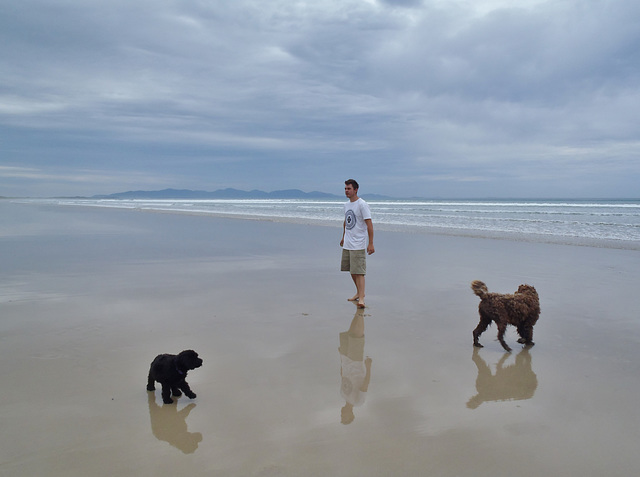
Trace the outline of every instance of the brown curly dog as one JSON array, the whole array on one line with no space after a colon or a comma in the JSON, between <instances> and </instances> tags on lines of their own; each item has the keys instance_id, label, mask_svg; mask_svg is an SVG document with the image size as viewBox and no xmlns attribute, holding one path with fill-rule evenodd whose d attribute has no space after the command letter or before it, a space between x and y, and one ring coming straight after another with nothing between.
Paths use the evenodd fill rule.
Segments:
<instances>
[{"instance_id":1,"label":"brown curly dog","mask_svg":"<svg viewBox=\"0 0 640 477\"><path fill-rule=\"evenodd\" d=\"M480 336L494 320L498 328L498 339L505 350L510 352L511 348L504 342L504 335L508 324L515 326L520 337L517 342L530 346L534 345L532 340L533 328L539 317L540 312L539 297L534 287L526 284L520 286L514 294L507 294L489 293L487 287L482 281L474 280L471 284L471 288L481 300L479 307L480 321L473 332L474 346L482 347L478 340Z\"/></svg>"}]
</instances>

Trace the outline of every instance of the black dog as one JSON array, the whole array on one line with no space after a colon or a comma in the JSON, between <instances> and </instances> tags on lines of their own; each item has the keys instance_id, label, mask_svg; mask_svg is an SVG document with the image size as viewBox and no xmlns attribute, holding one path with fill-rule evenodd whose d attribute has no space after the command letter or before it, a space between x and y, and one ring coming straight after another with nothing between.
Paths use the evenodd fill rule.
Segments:
<instances>
[{"instance_id":1,"label":"black dog","mask_svg":"<svg viewBox=\"0 0 640 477\"><path fill-rule=\"evenodd\" d=\"M172 404L171 394L177 397L182 396L181 389L189 399L195 399L197 394L193 393L185 379L188 371L202 366L203 361L194 350L184 350L177 355L167 354L162 354L157 356L151 364L148 378L147 391L155 391L154 381L158 381L162 386L162 399L165 404Z\"/></svg>"}]
</instances>

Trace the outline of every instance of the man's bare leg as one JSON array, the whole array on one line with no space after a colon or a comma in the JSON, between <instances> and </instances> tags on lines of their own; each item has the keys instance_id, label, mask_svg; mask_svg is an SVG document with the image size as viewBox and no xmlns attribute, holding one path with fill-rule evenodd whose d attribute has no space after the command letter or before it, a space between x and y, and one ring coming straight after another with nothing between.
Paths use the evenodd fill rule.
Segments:
<instances>
[{"instance_id":1,"label":"man's bare leg","mask_svg":"<svg viewBox=\"0 0 640 477\"><path fill-rule=\"evenodd\" d=\"M358 338L364 337L365 326L364 319L364 309L358 308L351 323L350 327L348 331L351 336Z\"/></svg>"},{"instance_id":2,"label":"man's bare leg","mask_svg":"<svg viewBox=\"0 0 640 477\"><path fill-rule=\"evenodd\" d=\"M365 307L364 299L365 297L365 276L361 274L351 274L352 278L356 287L357 292L354 298L357 297L358 299L358 307L363 308Z\"/></svg>"},{"instance_id":3,"label":"man's bare leg","mask_svg":"<svg viewBox=\"0 0 640 477\"><path fill-rule=\"evenodd\" d=\"M352 274L351 273L351 277L356 287L356 294L352 297L347 300L350 301L358 301L359 299L359 295L357 291L357 286L356 275Z\"/></svg>"}]
</instances>

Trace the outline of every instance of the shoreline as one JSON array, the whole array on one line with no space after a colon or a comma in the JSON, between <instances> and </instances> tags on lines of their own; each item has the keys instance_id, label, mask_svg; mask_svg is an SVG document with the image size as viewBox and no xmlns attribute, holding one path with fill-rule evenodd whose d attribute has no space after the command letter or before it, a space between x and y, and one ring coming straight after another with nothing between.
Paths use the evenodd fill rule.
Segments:
<instances>
[{"instance_id":1,"label":"shoreline","mask_svg":"<svg viewBox=\"0 0 640 477\"><path fill-rule=\"evenodd\" d=\"M380 223L375 223L375 230L380 231L423 235L433 235L533 243L542 243L562 245L640 251L640 241L634 241L619 239L609 239L534 233L522 233L507 231L495 231L449 227L440 227L425 225L399 225ZM341 227L341 220L334 220L288 217L269 215L222 213L218 212L158 209L150 207L129 207L99 204L93 205L45 203L14 201L18 204L61 207L106 209L149 213L220 218L251 221L306 225L325 227Z\"/></svg>"}]
</instances>

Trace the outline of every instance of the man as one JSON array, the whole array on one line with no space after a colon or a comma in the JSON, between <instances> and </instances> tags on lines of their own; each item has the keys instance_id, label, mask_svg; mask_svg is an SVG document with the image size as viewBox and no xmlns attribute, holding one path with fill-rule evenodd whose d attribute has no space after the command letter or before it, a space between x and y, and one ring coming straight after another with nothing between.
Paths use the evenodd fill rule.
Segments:
<instances>
[{"instance_id":1,"label":"man","mask_svg":"<svg viewBox=\"0 0 640 477\"><path fill-rule=\"evenodd\" d=\"M373 228L370 210L368 204L357 196L359 185L355 180L350 179L345 182L345 194L349 201L344 205L345 218L343 225L343 235L340 244L343 248L341 270L349 272L356 287L356 294L348 300L357 302L358 308L365 308L365 285L366 263L366 254L372 255L375 251L373 240Z\"/></svg>"}]
</instances>

